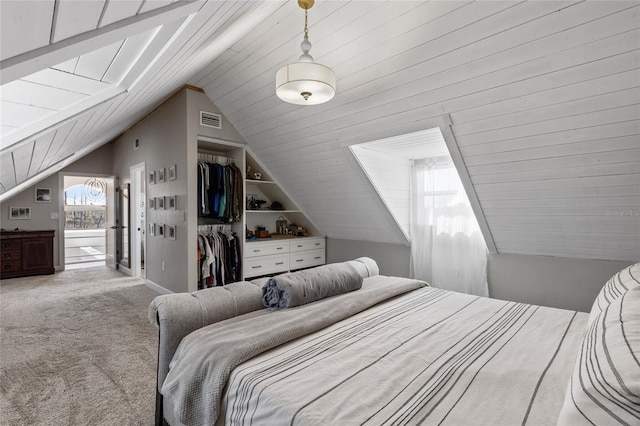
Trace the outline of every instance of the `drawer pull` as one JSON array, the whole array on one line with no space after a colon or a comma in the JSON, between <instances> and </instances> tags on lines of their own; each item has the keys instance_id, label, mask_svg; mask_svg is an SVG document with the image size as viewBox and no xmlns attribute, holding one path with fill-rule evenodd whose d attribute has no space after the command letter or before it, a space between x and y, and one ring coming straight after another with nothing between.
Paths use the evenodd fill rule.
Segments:
<instances>
[{"instance_id":1,"label":"drawer pull","mask_svg":"<svg viewBox=\"0 0 640 426\"><path fill-rule=\"evenodd\" d=\"M8 264L3 267L6 269L11 269L11 265L9 264Z\"/></svg>"},{"instance_id":2,"label":"drawer pull","mask_svg":"<svg viewBox=\"0 0 640 426\"><path fill-rule=\"evenodd\" d=\"M275 265L282 265L285 263L283 262L279 262L275 263Z\"/></svg>"},{"instance_id":3,"label":"drawer pull","mask_svg":"<svg viewBox=\"0 0 640 426\"><path fill-rule=\"evenodd\" d=\"M11 243L7 242L4 244L4 247L10 247L11 245Z\"/></svg>"},{"instance_id":4,"label":"drawer pull","mask_svg":"<svg viewBox=\"0 0 640 426\"><path fill-rule=\"evenodd\" d=\"M321 259L321 256L317 256L313 258L315 259L313 260Z\"/></svg>"},{"instance_id":5,"label":"drawer pull","mask_svg":"<svg viewBox=\"0 0 640 426\"><path fill-rule=\"evenodd\" d=\"M277 247L277 250L283 250L284 247Z\"/></svg>"},{"instance_id":6,"label":"drawer pull","mask_svg":"<svg viewBox=\"0 0 640 426\"><path fill-rule=\"evenodd\" d=\"M263 267L261 266L263 265L256 265L258 266L254 266L251 268L256 269Z\"/></svg>"},{"instance_id":7,"label":"drawer pull","mask_svg":"<svg viewBox=\"0 0 640 426\"><path fill-rule=\"evenodd\" d=\"M253 252L256 253L260 252L262 250L258 249L254 249Z\"/></svg>"},{"instance_id":8,"label":"drawer pull","mask_svg":"<svg viewBox=\"0 0 640 426\"><path fill-rule=\"evenodd\" d=\"M11 258L11 254L9 253L7 253L4 255L5 259Z\"/></svg>"},{"instance_id":9,"label":"drawer pull","mask_svg":"<svg viewBox=\"0 0 640 426\"><path fill-rule=\"evenodd\" d=\"M299 248L304 247L302 245L298 244L297 247Z\"/></svg>"},{"instance_id":10,"label":"drawer pull","mask_svg":"<svg viewBox=\"0 0 640 426\"><path fill-rule=\"evenodd\" d=\"M303 259L297 259L296 262L302 262L305 260Z\"/></svg>"}]
</instances>

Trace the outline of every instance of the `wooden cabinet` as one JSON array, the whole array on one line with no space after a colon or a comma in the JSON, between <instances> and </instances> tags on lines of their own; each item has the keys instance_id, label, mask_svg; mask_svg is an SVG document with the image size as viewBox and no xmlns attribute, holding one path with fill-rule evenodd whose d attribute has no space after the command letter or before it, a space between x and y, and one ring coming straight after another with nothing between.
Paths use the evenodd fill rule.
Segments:
<instances>
[{"instance_id":1,"label":"wooden cabinet","mask_svg":"<svg viewBox=\"0 0 640 426\"><path fill-rule=\"evenodd\" d=\"M53 238L56 231L50 230L45 231L4 231L0 232L0 278L4 279L9 278L34 275L51 274L55 272L53 264Z\"/></svg>"}]
</instances>

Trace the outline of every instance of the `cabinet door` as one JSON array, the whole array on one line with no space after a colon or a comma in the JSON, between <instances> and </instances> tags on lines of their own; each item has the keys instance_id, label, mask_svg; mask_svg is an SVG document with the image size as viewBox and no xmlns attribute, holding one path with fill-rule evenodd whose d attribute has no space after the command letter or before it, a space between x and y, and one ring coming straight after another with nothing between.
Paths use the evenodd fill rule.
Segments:
<instances>
[{"instance_id":1,"label":"cabinet door","mask_svg":"<svg viewBox=\"0 0 640 426\"><path fill-rule=\"evenodd\" d=\"M53 268L53 255L52 238L35 238L33 239L23 239L22 244L22 265L24 270L47 268Z\"/></svg>"}]
</instances>

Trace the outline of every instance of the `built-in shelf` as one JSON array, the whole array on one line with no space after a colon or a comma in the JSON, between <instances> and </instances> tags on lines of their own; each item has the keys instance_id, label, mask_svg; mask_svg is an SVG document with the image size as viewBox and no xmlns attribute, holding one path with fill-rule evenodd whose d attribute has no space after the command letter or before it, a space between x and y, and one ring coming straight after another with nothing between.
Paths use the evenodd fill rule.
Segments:
<instances>
[{"instance_id":1,"label":"built-in shelf","mask_svg":"<svg viewBox=\"0 0 640 426\"><path fill-rule=\"evenodd\" d=\"M279 214L288 213L300 213L300 210L269 210L265 209L263 210L246 210L247 213L281 213Z\"/></svg>"},{"instance_id":2,"label":"built-in shelf","mask_svg":"<svg viewBox=\"0 0 640 426\"><path fill-rule=\"evenodd\" d=\"M258 184L275 184L275 182L271 181L264 180L246 179L246 183L249 184L253 183Z\"/></svg>"}]
</instances>

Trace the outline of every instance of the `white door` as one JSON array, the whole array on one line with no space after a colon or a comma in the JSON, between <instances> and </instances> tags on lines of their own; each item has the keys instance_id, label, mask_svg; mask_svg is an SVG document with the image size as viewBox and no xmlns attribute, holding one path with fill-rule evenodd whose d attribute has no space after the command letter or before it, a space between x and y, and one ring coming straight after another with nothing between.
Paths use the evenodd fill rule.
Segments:
<instances>
[{"instance_id":1,"label":"white door","mask_svg":"<svg viewBox=\"0 0 640 426\"><path fill-rule=\"evenodd\" d=\"M106 183L106 224L105 258L106 266L113 269L117 269L116 248L116 232L117 228L116 219L116 177L114 176L105 179Z\"/></svg>"}]
</instances>

